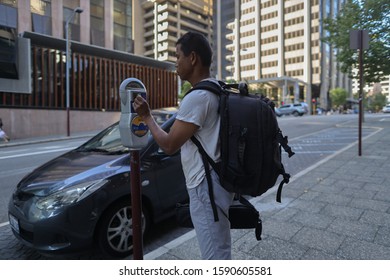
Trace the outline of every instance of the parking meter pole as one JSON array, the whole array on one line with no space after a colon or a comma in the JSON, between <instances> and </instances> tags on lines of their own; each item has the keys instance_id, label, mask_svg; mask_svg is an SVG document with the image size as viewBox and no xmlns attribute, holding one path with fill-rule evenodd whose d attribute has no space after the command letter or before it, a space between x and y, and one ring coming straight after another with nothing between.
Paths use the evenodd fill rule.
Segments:
<instances>
[{"instance_id":1,"label":"parking meter pole","mask_svg":"<svg viewBox=\"0 0 390 280\"><path fill-rule=\"evenodd\" d=\"M131 199L132 231L133 259L138 260L143 260L142 221L142 201L140 177L140 150L148 144L148 128L146 124L136 112L133 106L134 99L139 95L146 99L147 95L145 86L141 81L135 78L127 78L120 84L119 91L121 102L121 113L119 127L122 145L129 148L130 152L130 177Z\"/></svg>"},{"instance_id":2,"label":"parking meter pole","mask_svg":"<svg viewBox=\"0 0 390 280\"><path fill-rule=\"evenodd\" d=\"M140 158L138 150L131 150L130 154L131 186L132 223L133 241L133 260L143 260L143 248L142 225L142 203L141 194L140 171Z\"/></svg>"}]
</instances>

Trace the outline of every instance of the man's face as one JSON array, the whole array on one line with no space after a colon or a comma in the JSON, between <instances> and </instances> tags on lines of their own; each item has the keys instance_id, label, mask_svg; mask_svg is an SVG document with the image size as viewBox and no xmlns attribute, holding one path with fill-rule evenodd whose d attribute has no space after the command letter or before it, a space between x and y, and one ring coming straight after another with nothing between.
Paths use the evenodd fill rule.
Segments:
<instances>
[{"instance_id":1,"label":"man's face","mask_svg":"<svg viewBox=\"0 0 390 280\"><path fill-rule=\"evenodd\" d=\"M176 47L176 58L177 58L175 66L176 66L176 71L179 76L182 80L188 80L190 76L192 71L191 54L189 56L185 56L181 49L181 45L179 43Z\"/></svg>"}]
</instances>

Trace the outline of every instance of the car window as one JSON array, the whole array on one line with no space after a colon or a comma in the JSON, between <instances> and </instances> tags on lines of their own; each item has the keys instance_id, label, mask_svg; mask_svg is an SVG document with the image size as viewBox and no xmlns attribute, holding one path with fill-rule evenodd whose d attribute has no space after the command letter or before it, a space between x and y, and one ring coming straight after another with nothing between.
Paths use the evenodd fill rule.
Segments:
<instances>
[{"instance_id":1,"label":"car window","mask_svg":"<svg viewBox=\"0 0 390 280\"><path fill-rule=\"evenodd\" d=\"M92 151L110 153L120 153L128 150L122 145L120 136L119 127L119 123L117 123L95 137L90 141L89 141L84 145L82 147L83 150L88 151Z\"/></svg>"},{"instance_id":2,"label":"car window","mask_svg":"<svg viewBox=\"0 0 390 280\"><path fill-rule=\"evenodd\" d=\"M294 104L294 107L302 107L302 104Z\"/></svg>"}]
</instances>

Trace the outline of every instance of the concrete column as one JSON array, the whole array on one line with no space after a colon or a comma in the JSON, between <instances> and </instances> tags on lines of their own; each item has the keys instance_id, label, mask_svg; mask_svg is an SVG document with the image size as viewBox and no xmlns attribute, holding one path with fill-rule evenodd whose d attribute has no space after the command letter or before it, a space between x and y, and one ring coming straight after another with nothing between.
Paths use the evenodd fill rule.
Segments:
<instances>
[{"instance_id":1,"label":"concrete column","mask_svg":"<svg viewBox=\"0 0 390 280\"><path fill-rule=\"evenodd\" d=\"M278 75L279 77L284 76L285 76L285 63L284 46L285 44L284 39L285 41L284 32L284 2L285 1L281 0L279 1L278 14L278 32L279 30L278 39Z\"/></svg>"},{"instance_id":2,"label":"concrete column","mask_svg":"<svg viewBox=\"0 0 390 280\"><path fill-rule=\"evenodd\" d=\"M237 81L235 82L240 82L241 77L240 72L240 28L241 8L240 10L241 5L236 3L235 6L235 14L234 35L235 40L234 45L234 50L233 54L234 58L234 69L233 78Z\"/></svg>"},{"instance_id":3,"label":"concrete column","mask_svg":"<svg viewBox=\"0 0 390 280\"><path fill-rule=\"evenodd\" d=\"M114 32L113 34L114 26L113 11L114 7L113 0L104 0L104 25L105 43L105 47L109 49L113 49L114 47Z\"/></svg>"},{"instance_id":4,"label":"concrete column","mask_svg":"<svg viewBox=\"0 0 390 280\"><path fill-rule=\"evenodd\" d=\"M17 0L18 16L18 28L19 32L26 31L32 31L31 16L31 11L30 0L19 0L18 2Z\"/></svg>"},{"instance_id":5,"label":"concrete column","mask_svg":"<svg viewBox=\"0 0 390 280\"><path fill-rule=\"evenodd\" d=\"M134 54L140 55L144 55L144 37L142 32L139 32L140 24L143 20L144 13L141 5L141 1L137 0L133 0L132 3L133 10L132 11L132 34L134 42Z\"/></svg>"},{"instance_id":6,"label":"concrete column","mask_svg":"<svg viewBox=\"0 0 390 280\"><path fill-rule=\"evenodd\" d=\"M304 81L306 84L306 102L309 106L309 114L313 113L312 112L311 100L312 98L312 65L311 52L312 54L311 47L312 49L311 42L311 0L305 0L304 3L304 15L305 13L304 20L304 61L305 65L304 70Z\"/></svg>"},{"instance_id":7,"label":"concrete column","mask_svg":"<svg viewBox=\"0 0 390 280\"><path fill-rule=\"evenodd\" d=\"M255 68L255 80L260 79L261 77L261 34L261 1L256 1L255 12L255 23L258 28L255 28L255 61L256 59Z\"/></svg>"},{"instance_id":8,"label":"concrete column","mask_svg":"<svg viewBox=\"0 0 390 280\"><path fill-rule=\"evenodd\" d=\"M90 1L88 0L80 0L80 6L83 10L83 13L79 14L80 22L80 42L86 44L90 44Z\"/></svg>"},{"instance_id":9,"label":"concrete column","mask_svg":"<svg viewBox=\"0 0 390 280\"><path fill-rule=\"evenodd\" d=\"M59 0L57 1L52 1L51 4L52 25L52 33L53 37L60 38L64 38L64 28L63 9L63 0Z\"/></svg>"}]
</instances>

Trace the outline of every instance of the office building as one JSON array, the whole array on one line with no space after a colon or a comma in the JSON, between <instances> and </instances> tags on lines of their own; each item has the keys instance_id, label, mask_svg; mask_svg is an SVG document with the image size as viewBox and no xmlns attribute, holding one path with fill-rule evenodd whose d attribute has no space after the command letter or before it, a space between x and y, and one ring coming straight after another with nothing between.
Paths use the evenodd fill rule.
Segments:
<instances>
[{"instance_id":1,"label":"office building","mask_svg":"<svg viewBox=\"0 0 390 280\"><path fill-rule=\"evenodd\" d=\"M140 19L135 22L143 22L143 32L140 32L135 35L136 47L136 52L145 56L163 61L167 61L176 62L176 57L175 53L176 49L175 43L180 36L189 31L195 31L203 34L207 38L212 42L212 24L213 20L212 9L213 5L212 0L196 0L188 1L166 0L141 0L142 12L137 14Z\"/></svg>"},{"instance_id":2,"label":"office building","mask_svg":"<svg viewBox=\"0 0 390 280\"><path fill-rule=\"evenodd\" d=\"M245 80L251 83L257 83L269 88L268 93L276 100L287 103L301 101L311 102L314 97L320 107L329 108L329 90L336 87L341 87L350 90L350 82L347 76L338 71L335 55L338 51L321 42L321 37L325 36L322 24L322 18L335 16L339 11L344 0L282 0L252 0L228 1L216 0L214 11L222 15L215 15L214 32L215 48L224 53L215 68L219 70L219 78L238 81Z\"/></svg>"}]
</instances>

